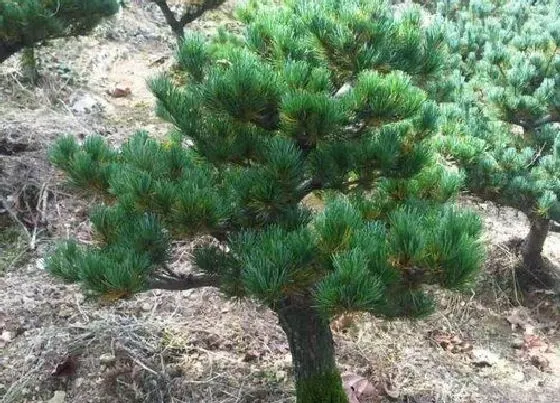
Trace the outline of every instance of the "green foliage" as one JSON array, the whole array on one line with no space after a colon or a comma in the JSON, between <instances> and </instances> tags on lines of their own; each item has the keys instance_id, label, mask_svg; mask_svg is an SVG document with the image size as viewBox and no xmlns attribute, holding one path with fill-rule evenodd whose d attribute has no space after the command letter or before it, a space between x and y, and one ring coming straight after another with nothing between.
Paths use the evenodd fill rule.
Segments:
<instances>
[{"instance_id":1,"label":"green foliage","mask_svg":"<svg viewBox=\"0 0 560 403\"><path fill-rule=\"evenodd\" d=\"M103 18L115 14L118 10L118 2L114 0L20 0L16 1L8 0L0 0L0 63L8 57L22 48L32 46L47 40L63 37L86 34L97 25Z\"/></svg>"},{"instance_id":2,"label":"green foliage","mask_svg":"<svg viewBox=\"0 0 560 403\"><path fill-rule=\"evenodd\" d=\"M455 210L448 202L462 184L462 176L440 164L431 146L441 112L424 89L434 82L446 54L441 27L422 28L416 10L395 18L382 3L356 0L332 1L294 1L282 6L252 5L242 13L248 24L245 34L237 37L221 33L209 41L197 35L187 36L177 54L180 68L184 70L183 86L162 75L149 83L157 99L157 113L176 126L191 146L176 137L159 143L140 131L119 149L114 149L97 137L88 138L80 145L70 138L61 138L51 152L51 162L66 172L72 184L84 191L96 189L108 204L90 215L99 239L96 248L80 249L71 243L57 250L47 265L51 271L67 280L79 281L99 293L132 293L146 287L152 278L165 274L169 239L209 234L219 242L200 245L194 252L194 262L200 271L220 278L221 291L234 296L252 295L273 308L289 295L311 294L323 312L330 314L348 310L363 310L389 316L426 314L434 306L421 284L439 284L454 289L468 284L481 261L480 223L473 215ZM327 201L321 212L312 211L306 200L311 194L323 195Z\"/></svg>"},{"instance_id":3,"label":"green foliage","mask_svg":"<svg viewBox=\"0 0 560 403\"><path fill-rule=\"evenodd\" d=\"M453 10L444 9L448 22L450 47L454 52L458 69L455 75L455 102L446 108L443 136L436 141L443 151L456 159L465 170L467 184L470 190L486 199L519 209L535 219L559 219L557 212L560 208L560 162L556 148L560 140L558 125L560 121L560 22L559 3L554 0L528 2L517 0L499 1L473 0L468 2L456 3Z\"/></svg>"}]
</instances>

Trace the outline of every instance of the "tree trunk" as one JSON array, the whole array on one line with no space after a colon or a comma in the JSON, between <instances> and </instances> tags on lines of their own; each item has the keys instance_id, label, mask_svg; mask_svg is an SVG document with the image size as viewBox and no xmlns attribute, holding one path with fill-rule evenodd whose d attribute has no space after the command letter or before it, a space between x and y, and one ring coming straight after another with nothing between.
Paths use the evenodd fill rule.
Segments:
<instances>
[{"instance_id":1,"label":"tree trunk","mask_svg":"<svg viewBox=\"0 0 560 403\"><path fill-rule=\"evenodd\" d=\"M290 349L292 355L296 388L297 403L348 403L348 399L342 385L340 374L336 367L333 340L328 319L324 317L314 308L312 299L308 296L292 296L283 300L276 310L281 325L287 336Z\"/></svg>"},{"instance_id":2,"label":"tree trunk","mask_svg":"<svg viewBox=\"0 0 560 403\"><path fill-rule=\"evenodd\" d=\"M183 43L185 34L184 32L184 28L183 26L179 24L173 27L172 26L172 31L176 39L177 43L178 47L179 46Z\"/></svg>"},{"instance_id":3,"label":"tree trunk","mask_svg":"<svg viewBox=\"0 0 560 403\"><path fill-rule=\"evenodd\" d=\"M529 269L539 268L542 263L542 257L541 255L549 229L549 219L534 215L535 216L529 216L530 224L530 229L525 241L523 256L525 266Z\"/></svg>"},{"instance_id":4,"label":"tree trunk","mask_svg":"<svg viewBox=\"0 0 560 403\"><path fill-rule=\"evenodd\" d=\"M36 85L38 81L39 77L34 49L34 46L24 47L21 57L21 61L22 75L24 80L34 85Z\"/></svg>"},{"instance_id":5,"label":"tree trunk","mask_svg":"<svg viewBox=\"0 0 560 403\"><path fill-rule=\"evenodd\" d=\"M181 44L184 37L184 27L185 23L181 20L177 20L175 15L167 3L167 0L152 0L160 9L163 14L167 24L169 25L179 45Z\"/></svg>"}]
</instances>

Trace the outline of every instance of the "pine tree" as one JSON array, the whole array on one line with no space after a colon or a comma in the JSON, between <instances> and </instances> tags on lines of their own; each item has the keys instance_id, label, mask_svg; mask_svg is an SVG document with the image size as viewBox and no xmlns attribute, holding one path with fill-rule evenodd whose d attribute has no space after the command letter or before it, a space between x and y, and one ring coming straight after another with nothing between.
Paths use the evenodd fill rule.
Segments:
<instances>
[{"instance_id":1,"label":"pine tree","mask_svg":"<svg viewBox=\"0 0 560 403\"><path fill-rule=\"evenodd\" d=\"M208 11L218 7L225 3L225 0L184 0L183 9L181 14L178 18L170 7L167 0L149 0L159 7L168 25L169 25L179 44L182 42L185 34L184 27L198 18Z\"/></svg>"},{"instance_id":2,"label":"pine tree","mask_svg":"<svg viewBox=\"0 0 560 403\"><path fill-rule=\"evenodd\" d=\"M4 62L10 56L26 48L22 61L24 71L33 81L37 73L35 66L34 47L46 41L58 38L85 34L98 25L103 18L115 14L118 10L117 0L20 0L16 1L10 0L0 0L0 63Z\"/></svg>"},{"instance_id":3,"label":"pine tree","mask_svg":"<svg viewBox=\"0 0 560 403\"><path fill-rule=\"evenodd\" d=\"M530 222L530 229L524 243L523 252L525 267L532 269L542 266L541 254L548 232L550 219L560 219L560 18L560 3L556 0L542 0L530 2L518 0L501 1L475 0L456 6L447 16L451 22L450 44L458 58L460 72L457 78L457 102L449 111L449 118L445 131L445 147L465 167L468 189L485 199L520 210L526 214Z\"/></svg>"},{"instance_id":4,"label":"pine tree","mask_svg":"<svg viewBox=\"0 0 560 403\"><path fill-rule=\"evenodd\" d=\"M81 145L72 137L62 137L51 151L51 161L64 171L77 189L98 194L105 202L90 213L96 236L95 246L86 248L73 241L65 242L47 260L47 270L67 281L81 283L85 289L116 299L152 288L183 289L210 286L219 288L225 296L254 298L275 311L286 334L293 357L297 402L347 402L336 365L329 317L345 311L365 311L388 318L424 316L433 310L433 299L423 285L434 284L457 290L469 283L483 259L478 216L453 207L452 197L462 184L462 177L441 165L429 144L435 131L440 111L424 90L437 80L446 55L442 30L436 26L423 28L418 13L413 10L397 18L385 4L366 0L297 0L282 6L250 6L239 13L248 27L240 37L222 30L211 41L191 33L176 54L181 71L154 79L150 85L157 99L157 112L178 129L166 141L158 142L141 130L118 149L108 145L101 137L88 137ZM188 275L177 274L168 266L171 239L208 238L193 251L195 272ZM311 202L312 198L324 200L324 208Z\"/></svg>"}]
</instances>

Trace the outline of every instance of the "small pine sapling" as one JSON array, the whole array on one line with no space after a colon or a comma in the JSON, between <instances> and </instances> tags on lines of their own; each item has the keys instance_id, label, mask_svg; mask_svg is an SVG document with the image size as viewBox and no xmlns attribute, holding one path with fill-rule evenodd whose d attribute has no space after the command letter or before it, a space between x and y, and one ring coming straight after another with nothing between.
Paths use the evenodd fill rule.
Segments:
<instances>
[{"instance_id":1,"label":"small pine sapling","mask_svg":"<svg viewBox=\"0 0 560 403\"><path fill-rule=\"evenodd\" d=\"M182 6L182 12L180 16L177 16L171 8L167 0L149 0L159 7L167 23L171 29L179 45L182 42L185 34L184 30L185 26L198 18L208 11L218 7L225 3L225 0L184 0Z\"/></svg>"}]
</instances>

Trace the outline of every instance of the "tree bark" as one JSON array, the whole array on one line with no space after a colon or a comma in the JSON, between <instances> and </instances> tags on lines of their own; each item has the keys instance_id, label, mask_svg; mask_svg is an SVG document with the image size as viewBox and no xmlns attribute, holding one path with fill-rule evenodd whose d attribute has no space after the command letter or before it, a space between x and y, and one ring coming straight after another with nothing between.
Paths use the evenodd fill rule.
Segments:
<instances>
[{"instance_id":1,"label":"tree bark","mask_svg":"<svg viewBox=\"0 0 560 403\"><path fill-rule=\"evenodd\" d=\"M319 311L313 307L313 302L310 296L291 296L284 299L275 310L278 316L280 324L287 336L292 356L296 389L297 403L348 403L348 398L343 388L340 374L336 367L333 340L328 319L321 315Z\"/></svg>"},{"instance_id":2,"label":"tree bark","mask_svg":"<svg viewBox=\"0 0 560 403\"><path fill-rule=\"evenodd\" d=\"M183 39L184 35L184 26L185 24L177 20L175 15L169 7L166 0L152 0L160 9L167 23L170 27L177 40L179 45Z\"/></svg>"},{"instance_id":3,"label":"tree bark","mask_svg":"<svg viewBox=\"0 0 560 403\"><path fill-rule=\"evenodd\" d=\"M167 0L152 0L161 10L167 23L171 28L179 46L184 41L184 27L198 18L208 11L218 7L223 4L226 0L206 0L195 6L185 6L186 8L180 19L177 19L175 15L167 3Z\"/></svg>"},{"instance_id":4,"label":"tree bark","mask_svg":"<svg viewBox=\"0 0 560 403\"><path fill-rule=\"evenodd\" d=\"M541 255L549 229L549 224L550 220L539 216L533 215L534 216L529 216L530 226L529 232L525 240L525 244L523 250L523 257L525 266L529 269L539 268L542 264L542 257Z\"/></svg>"},{"instance_id":5,"label":"tree bark","mask_svg":"<svg viewBox=\"0 0 560 403\"><path fill-rule=\"evenodd\" d=\"M35 54L35 50L33 46L29 46L24 48L21 57L21 65L23 78L32 85L36 85L39 79L39 76Z\"/></svg>"}]
</instances>

